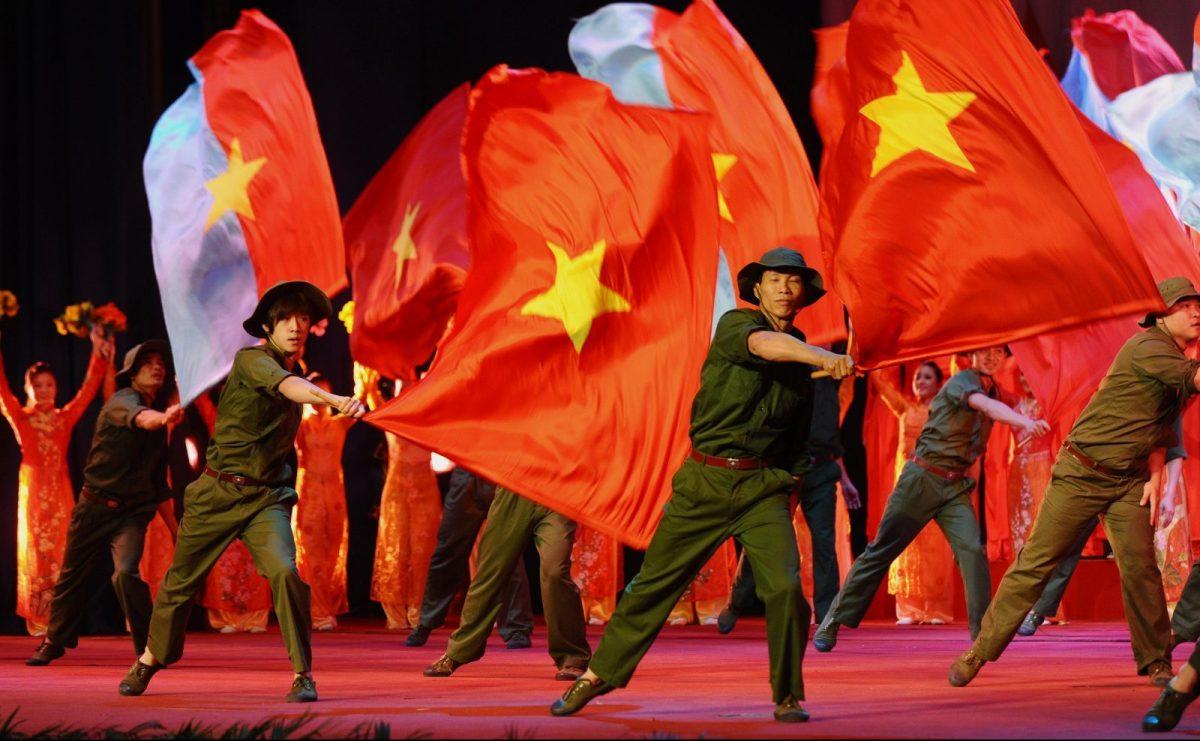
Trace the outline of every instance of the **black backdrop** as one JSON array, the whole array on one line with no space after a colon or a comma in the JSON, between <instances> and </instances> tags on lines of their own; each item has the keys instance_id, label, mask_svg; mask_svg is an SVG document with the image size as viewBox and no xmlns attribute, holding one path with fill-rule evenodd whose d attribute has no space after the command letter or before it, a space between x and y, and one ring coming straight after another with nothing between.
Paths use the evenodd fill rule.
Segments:
<instances>
[{"instance_id":1,"label":"black backdrop","mask_svg":"<svg viewBox=\"0 0 1200 741\"><path fill-rule=\"evenodd\" d=\"M0 5L0 286L15 291L23 304L19 317L0 321L3 372L14 383L32 360L49 360L58 372L61 404L81 382L88 354L87 342L56 336L50 321L67 303L115 301L129 316L129 333L119 339L119 350L148 337L165 335L149 249L150 226L141 177L141 161L154 121L191 81L184 62L213 34L234 24L244 3L221 0L58 2L51 0L8 0ZM420 116L457 84L480 77L494 63L570 70L565 41L573 19L596 9L604 0L334 2L330 0L258 3L291 37L312 96L341 207L344 212ZM721 6L761 59L791 111L814 162L820 146L807 111L813 56L812 28L844 19L853 0L729 0ZM0 430L0 630L20 630L14 617L16 476L20 453L7 426ZM1128 5L1146 13L1189 62L1188 32L1200 2L1093 2L1104 10ZM1082 9L1079 2L1044 0L1034 14L1061 70L1067 52L1066 23ZM350 383L345 334L336 325L312 347L313 364L343 389ZM70 456L72 475L77 483L95 415L95 405L75 431ZM366 597L361 575L374 539L365 533L356 545L351 590L360 604ZM346 462L372 462L378 438L367 429L353 436ZM353 487L378 490L378 472L365 473ZM352 516L370 511L370 501L351 504ZM687 3L674 0L660 4L680 11ZM861 446L847 455L861 460Z\"/></svg>"}]
</instances>

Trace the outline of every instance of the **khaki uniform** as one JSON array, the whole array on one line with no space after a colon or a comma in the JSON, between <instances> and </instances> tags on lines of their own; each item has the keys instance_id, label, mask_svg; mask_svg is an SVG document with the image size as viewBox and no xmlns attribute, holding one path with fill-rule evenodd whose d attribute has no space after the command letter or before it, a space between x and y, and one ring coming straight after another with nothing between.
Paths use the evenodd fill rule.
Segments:
<instances>
[{"instance_id":1,"label":"khaki uniform","mask_svg":"<svg viewBox=\"0 0 1200 741\"><path fill-rule=\"evenodd\" d=\"M574 541L575 523L562 515L497 485L478 548L477 571L471 583L463 606L459 628L451 636L445 655L461 664L478 660L484 653L487 639L504 606L503 593L511 586L514 569L521 568L521 556L531 538L538 550L541 562L540 578L549 652L558 668L587 668L590 655L586 634L586 622L578 589L571 576L571 554Z\"/></svg>"},{"instance_id":2,"label":"khaki uniform","mask_svg":"<svg viewBox=\"0 0 1200 741\"><path fill-rule=\"evenodd\" d=\"M1153 549L1154 530L1147 507L1140 504L1151 452L1173 445L1172 427L1189 397L1197 391L1192 381L1200 363L1187 358L1166 332L1156 326L1135 335L1121 348L1100 387L1074 425L1068 440L1091 460L1120 474L1105 474L1081 463L1069 450L1061 450L1031 536L1004 577L983 622L982 630L973 647L978 657L990 661L998 659L1059 563L1069 555L1072 545L1096 515L1101 515L1119 566L1125 612L1130 629L1134 658L1142 674L1155 662L1169 660L1170 629L1162 584Z\"/></svg>"},{"instance_id":3,"label":"khaki uniform","mask_svg":"<svg viewBox=\"0 0 1200 741\"><path fill-rule=\"evenodd\" d=\"M703 464L689 458L672 480L673 493L644 558L641 570L625 589L589 667L600 678L613 686L625 686L666 620L671 609L715 550L731 535L741 542L757 580L757 593L766 606L770 677L774 702L804 698L802 666L811 614L800 585L798 552L788 506L789 493L796 487L793 475L804 475L810 461L804 453L812 412L811 367L803 364L769 362L750 353L747 340L753 332L774 330L760 311L740 308L722 315L701 373L701 386L693 404L690 434L693 448L703 454L725 458L759 458L772 460L771 467L738 470ZM803 335L793 328L790 333L803 340Z\"/></svg>"},{"instance_id":4,"label":"khaki uniform","mask_svg":"<svg viewBox=\"0 0 1200 741\"><path fill-rule=\"evenodd\" d=\"M160 502L171 497L166 484L167 430L148 431L135 426L137 414L151 409L136 389L122 388L105 403L99 415L84 474L84 489L72 512L62 569L56 582L47 637L53 645L75 647L92 593L91 579L102 554L111 551L114 567L112 584L130 627L135 650L139 655L145 648L151 609L150 587L140 578L139 567L146 530Z\"/></svg>"},{"instance_id":5,"label":"khaki uniform","mask_svg":"<svg viewBox=\"0 0 1200 741\"><path fill-rule=\"evenodd\" d=\"M860 623L890 565L932 520L936 521L950 543L963 578L967 599L969 631L976 636L990 596L990 575L976 514L968 496L977 482L965 477L950 480L909 460L903 468L892 493L889 497L875 538L855 561L831 610L832 619L837 623L855 627ZM951 377L931 402L929 418L915 446L913 455L940 469L961 472L969 469L986 447L993 420L969 406L969 397L978 393L994 398L998 393L993 382L985 387L983 375L968 368Z\"/></svg>"},{"instance_id":6,"label":"khaki uniform","mask_svg":"<svg viewBox=\"0 0 1200 741\"><path fill-rule=\"evenodd\" d=\"M184 508L173 560L155 601L148 646L155 659L166 665L177 661L182 657L186 626L193 599L216 561L235 537L241 539L250 551L257 571L269 581L274 599L274 609L295 672L311 670L310 591L297 572L290 514L298 495L288 483L293 473L285 461L294 443L301 416L301 406L281 396L277 388L292 374L283 367L283 358L263 345L239 350L219 402L214 435L207 452L208 467L221 473L246 477L259 483L236 484L204 474L185 489Z\"/></svg>"}]
</instances>

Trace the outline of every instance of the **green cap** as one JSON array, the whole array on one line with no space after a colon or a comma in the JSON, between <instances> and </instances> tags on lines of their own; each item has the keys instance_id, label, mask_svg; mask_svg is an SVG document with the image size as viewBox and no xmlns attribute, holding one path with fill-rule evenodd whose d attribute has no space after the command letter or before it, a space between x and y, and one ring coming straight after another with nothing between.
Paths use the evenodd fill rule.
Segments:
<instances>
[{"instance_id":1,"label":"green cap","mask_svg":"<svg viewBox=\"0 0 1200 741\"><path fill-rule=\"evenodd\" d=\"M1168 310L1183 299L1192 298L1200 300L1200 293L1196 289L1190 279L1180 276L1176 276L1161 281L1158 285L1159 292ZM1153 326L1160 313L1148 313L1139 324L1143 327Z\"/></svg>"}]
</instances>

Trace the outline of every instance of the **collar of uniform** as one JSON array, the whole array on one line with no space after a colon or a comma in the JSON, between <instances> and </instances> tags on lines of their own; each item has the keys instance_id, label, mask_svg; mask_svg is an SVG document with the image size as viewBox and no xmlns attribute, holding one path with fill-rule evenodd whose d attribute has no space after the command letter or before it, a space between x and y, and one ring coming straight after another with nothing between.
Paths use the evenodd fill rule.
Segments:
<instances>
[{"instance_id":1,"label":"collar of uniform","mask_svg":"<svg viewBox=\"0 0 1200 741\"><path fill-rule=\"evenodd\" d=\"M1172 336L1156 322L1155 324L1145 330L1145 334L1152 336L1156 336L1167 341L1173 349L1174 348L1182 357L1184 354L1183 350L1179 348L1178 344Z\"/></svg>"},{"instance_id":2,"label":"collar of uniform","mask_svg":"<svg viewBox=\"0 0 1200 741\"><path fill-rule=\"evenodd\" d=\"M757 317L761 324L770 331L778 331L770 320L760 308L756 309L751 309ZM806 334L793 324L788 325L787 333L803 341L806 341Z\"/></svg>"}]
</instances>

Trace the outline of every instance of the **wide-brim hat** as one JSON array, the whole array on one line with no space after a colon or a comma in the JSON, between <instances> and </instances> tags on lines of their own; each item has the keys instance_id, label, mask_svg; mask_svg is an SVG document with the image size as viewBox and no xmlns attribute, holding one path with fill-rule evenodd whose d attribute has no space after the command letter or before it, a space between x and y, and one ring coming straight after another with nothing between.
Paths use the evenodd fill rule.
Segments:
<instances>
[{"instance_id":1,"label":"wide-brim hat","mask_svg":"<svg viewBox=\"0 0 1200 741\"><path fill-rule=\"evenodd\" d=\"M115 379L119 387L125 387L130 385L133 373L143 361L146 355L152 352L159 353L167 367L168 384L174 376L174 370L170 347L167 341L159 339L151 339L133 347L126 353L123 367L116 373Z\"/></svg>"},{"instance_id":2,"label":"wide-brim hat","mask_svg":"<svg viewBox=\"0 0 1200 741\"><path fill-rule=\"evenodd\" d=\"M808 266L803 256L798 251L785 247L776 247L764 253L758 262L749 263L740 270L737 277L739 296L744 300L757 306L761 303L754 293L754 286L758 284L763 273L768 270L802 275L804 290L802 306L809 306L826 294L821 275L818 271Z\"/></svg>"},{"instance_id":3,"label":"wide-brim hat","mask_svg":"<svg viewBox=\"0 0 1200 741\"><path fill-rule=\"evenodd\" d=\"M1189 298L1200 299L1200 293L1196 289L1190 279L1180 276L1164 279L1157 286L1161 296L1168 310L1180 301ZM1147 314L1139 324L1143 327L1149 327L1154 325L1157 318L1163 314L1152 312Z\"/></svg>"},{"instance_id":4,"label":"wide-brim hat","mask_svg":"<svg viewBox=\"0 0 1200 741\"><path fill-rule=\"evenodd\" d=\"M331 302L324 292L309 282L296 280L278 283L266 291L259 300L254 312L242 323L246 333L254 337L265 338L267 334L263 328L268 322L270 309L279 298L290 293L298 293L303 296L311 311L310 320L315 324L332 316Z\"/></svg>"}]
</instances>

